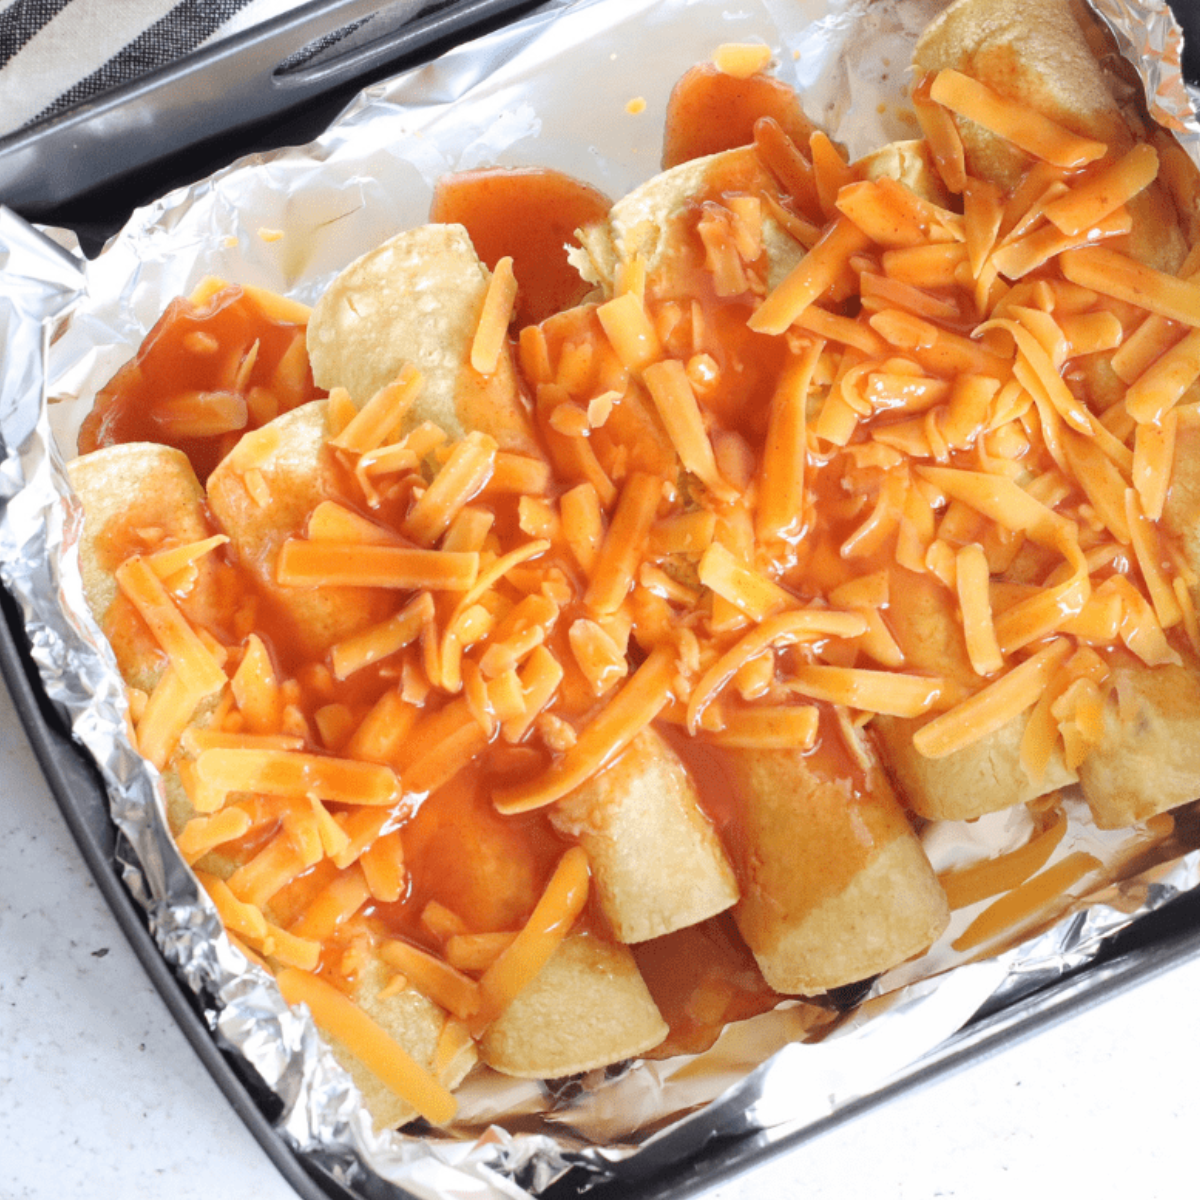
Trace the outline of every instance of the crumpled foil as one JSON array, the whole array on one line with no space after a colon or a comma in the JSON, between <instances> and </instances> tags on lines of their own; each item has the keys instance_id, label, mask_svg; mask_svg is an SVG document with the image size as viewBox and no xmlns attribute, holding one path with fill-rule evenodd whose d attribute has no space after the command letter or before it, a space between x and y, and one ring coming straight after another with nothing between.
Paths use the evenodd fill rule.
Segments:
<instances>
[{"instance_id":1,"label":"crumpled foil","mask_svg":"<svg viewBox=\"0 0 1200 1200\"><path fill-rule=\"evenodd\" d=\"M323 1046L306 1014L289 1010L269 977L234 950L166 831L160 780L129 742L123 690L111 651L88 614L75 559L80 517L62 467L95 391L127 359L169 300L211 273L314 301L339 268L395 231L424 221L434 181L447 171L495 164L552 166L590 182L615 198L656 173L667 96L676 77L724 41L763 41L773 48L779 75L799 87L808 114L857 155L916 131L903 95L914 40L944 0L744 0L734 9L714 0L563 0L434 62L364 91L322 138L309 146L253 156L139 211L93 262L82 259L65 231L36 230L0 207L0 576L21 608L44 689L100 769L110 796L123 880L143 907L163 954L201 999L215 1038L244 1057L283 1102L278 1132L307 1161L361 1197L528 1197L542 1192L573 1167L590 1184L679 1164L713 1137L745 1137L747 1153L831 1116L914 1072L978 1013L998 1011L1093 960L1116 931L1200 883L1200 819L1185 809L1169 835L1158 826L1100 834L1077 798L1065 802L1071 826L1056 856L1087 849L1106 865L1100 881L1022 939L971 962L949 945L976 911L965 909L930 953L883 976L853 1010L840 1016L798 1000L726 1030L705 1055L629 1064L552 1085L510 1080L482 1071L460 1089L460 1119L447 1131L375 1135L350 1080ZM1145 89L1148 106L1200 166L1200 127L1179 73L1179 33L1163 0L1092 0ZM1029 834L1028 813L1017 809L968 824L939 823L925 831L926 849L939 869L1018 846Z\"/></svg>"}]
</instances>

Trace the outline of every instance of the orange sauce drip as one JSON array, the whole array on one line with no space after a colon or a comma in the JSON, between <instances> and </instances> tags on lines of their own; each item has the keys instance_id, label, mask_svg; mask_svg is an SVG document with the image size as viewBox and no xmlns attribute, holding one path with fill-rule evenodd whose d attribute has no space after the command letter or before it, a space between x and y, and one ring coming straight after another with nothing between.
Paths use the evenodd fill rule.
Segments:
<instances>
[{"instance_id":1,"label":"orange sauce drip","mask_svg":"<svg viewBox=\"0 0 1200 1200\"><path fill-rule=\"evenodd\" d=\"M567 246L579 246L575 230L604 220L612 202L596 189L555 170L536 168L475 170L444 176L437 182L429 219L437 223L458 223L464 225L480 258L493 270L501 257L511 256L518 287L515 315L517 328L536 323L579 302L590 289L567 260Z\"/></svg>"},{"instance_id":2,"label":"orange sauce drip","mask_svg":"<svg viewBox=\"0 0 1200 1200\"><path fill-rule=\"evenodd\" d=\"M666 1040L647 1056L657 1058L700 1053L712 1046L723 1025L768 1011L778 1003L780 997L765 983L754 959L740 937L731 917L725 914L634 947L634 954L640 971L670 1031Z\"/></svg>"},{"instance_id":3,"label":"orange sauce drip","mask_svg":"<svg viewBox=\"0 0 1200 1200\"><path fill-rule=\"evenodd\" d=\"M701 64L688 71L676 84L669 99L661 166L668 168L690 160L752 143L754 122L763 117L773 117L799 146L806 146L814 127L804 114L794 89L770 76L758 73L742 80L726 74L711 64Z\"/></svg>"},{"instance_id":4,"label":"orange sauce drip","mask_svg":"<svg viewBox=\"0 0 1200 1200\"><path fill-rule=\"evenodd\" d=\"M106 446L143 441L170 445L186 452L202 482L243 432L256 428L283 412L326 394L314 386L305 356L302 378L284 387L276 378L276 370L298 336L302 339L304 326L270 319L239 286L222 289L200 307L183 298L174 300L144 340L138 352L98 394L93 408L81 426L77 447L81 454ZM237 382L244 394L259 388L260 404L250 404L246 426L235 433L210 436L179 436L163 425L162 405L186 393L227 391ZM237 380L239 368L248 355L253 355L253 366L244 380Z\"/></svg>"},{"instance_id":5,"label":"orange sauce drip","mask_svg":"<svg viewBox=\"0 0 1200 1200\"><path fill-rule=\"evenodd\" d=\"M375 915L389 930L419 942L429 940L418 920L427 903L435 900L461 917L471 932L517 930L526 921L567 844L554 831L542 811L512 818L499 815L489 799L492 776L482 763L466 769L430 797L404 829L405 862L410 872L410 891L398 904L376 906Z\"/></svg>"}]
</instances>

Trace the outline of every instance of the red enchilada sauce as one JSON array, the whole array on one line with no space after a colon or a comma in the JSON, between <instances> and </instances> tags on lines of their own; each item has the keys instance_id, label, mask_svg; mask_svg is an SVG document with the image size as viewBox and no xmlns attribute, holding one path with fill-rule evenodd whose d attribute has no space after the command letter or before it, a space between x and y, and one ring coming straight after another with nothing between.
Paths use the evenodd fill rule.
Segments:
<instances>
[{"instance_id":1,"label":"red enchilada sauce","mask_svg":"<svg viewBox=\"0 0 1200 1200\"><path fill-rule=\"evenodd\" d=\"M576 230L604 220L612 202L596 189L557 171L539 168L479 170L445 175L436 186L430 212L430 222L464 225L480 258L493 270L502 257L511 257L519 288L514 319L517 329L579 304L591 287L568 261L567 247L579 247Z\"/></svg>"},{"instance_id":2,"label":"red enchilada sauce","mask_svg":"<svg viewBox=\"0 0 1200 1200\"><path fill-rule=\"evenodd\" d=\"M198 302L182 298L174 300L145 339L137 354L100 392L79 434L79 453L117 444L144 441L174 446L189 455L201 483L244 432L261 427L280 414L326 394L313 383L304 343L304 325L267 313L253 295L234 285L217 290Z\"/></svg>"},{"instance_id":3,"label":"red enchilada sauce","mask_svg":"<svg viewBox=\"0 0 1200 1200\"><path fill-rule=\"evenodd\" d=\"M769 118L776 121L796 145L805 146L815 128L804 114L794 90L775 78L760 73L740 79L720 71L714 64L707 63L692 68L677 82L670 97L665 128L662 167L666 169L694 159L750 144L754 141L754 126L759 119Z\"/></svg>"}]
</instances>

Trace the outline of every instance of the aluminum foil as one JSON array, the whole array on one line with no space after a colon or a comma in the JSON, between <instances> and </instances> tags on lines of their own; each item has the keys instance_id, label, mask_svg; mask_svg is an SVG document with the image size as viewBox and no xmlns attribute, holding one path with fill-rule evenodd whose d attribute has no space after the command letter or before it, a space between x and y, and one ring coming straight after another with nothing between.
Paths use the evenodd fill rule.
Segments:
<instances>
[{"instance_id":1,"label":"aluminum foil","mask_svg":"<svg viewBox=\"0 0 1200 1200\"><path fill-rule=\"evenodd\" d=\"M799 87L808 114L857 155L915 131L903 94L912 44L943 0L689 0L579 0L550 4L518 23L362 94L317 143L250 158L139 211L94 261L84 261L64 231L36 230L0 208L0 575L22 610L45 690L100 769L109 792L124 881L142 905L163 953L200 998L215 1037L245 1058L284 1104L278 1132L314 1165L361 1197L530 1197L575 1167L592 1183L678 1164L714 1136L743 1136L759 1150L912 1073L979 1012L994 1011L1088 963L1116 931L1200 882L1200 820L1187 811L1167 836L1159 825L1106 835L1094 830L1080 801L1067 800L1070 829L1056 855L1084 848L1106 864L1102 877L1058 919L972 962L949 945L975 911L964 910L931 953L880 978L853 1012L840 1014L798 1000L728 1029L705 1055L627 1064L552 1086L478 1073L460 1090L461 1116L448 1131L375 1135L350 1080L323 1047L309 1019L285 1006L272 981L232 947L166 831L160 780L129 743L123 690L111 652L87 612L76 562L79 513L61 467L95 392L131 354L169 300L211 273L313 301L342 266L395 231L424 221L434 183L444 172L494 164L556 166L617 197L656 172L667 96L676 77L724 41L761 41L772 47L779 75ZM1200 128L1179 73L1180 36L1163 0L1094 0L1159 121L1171 128L1200 167ZM1029 816L1016 809L969 824L931 824L925 846L939 869L996 852L1026 839Z\"/></svg>"}]
</instances>

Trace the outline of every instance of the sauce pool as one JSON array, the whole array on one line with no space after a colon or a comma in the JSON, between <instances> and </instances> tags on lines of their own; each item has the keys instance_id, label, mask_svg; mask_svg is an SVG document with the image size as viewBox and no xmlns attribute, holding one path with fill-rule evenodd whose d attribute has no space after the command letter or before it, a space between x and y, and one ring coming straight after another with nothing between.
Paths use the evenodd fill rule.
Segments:
<instances>
[{"instance_id":1,"label":"sauce pool","mask_svg":"<svg viewBox=\"0 0 1200 1200\"><path fill-rule=\"evenodd\" d=\"M692 68L676 84L669 100L664 137L662 167L666 169L694 159L752 143L754 122L765 117L774 118L797 146L806 147L815 128L803 113L794 89L776 79L759 73L743 80L724 73L711 63Z\"/></svg>"},{"instance_id":2,"label":"sauce pool","mask_svg":"<svg viewBox=\"0 0 1200 1200\"><path fill-rule=\"evenodd\" d=\"M603 193L563 173L549 169L521 168L468 171L443 177L436 187L429 218L434 223L455 223L464 225L480 258L493 270L502 257L511 256L518 287L515 315L517 328L541 321L580 302L591 288L568 261L568 246L579 247L576 229L605 220L612 203Z\"/></svg>"}]
</instances>

